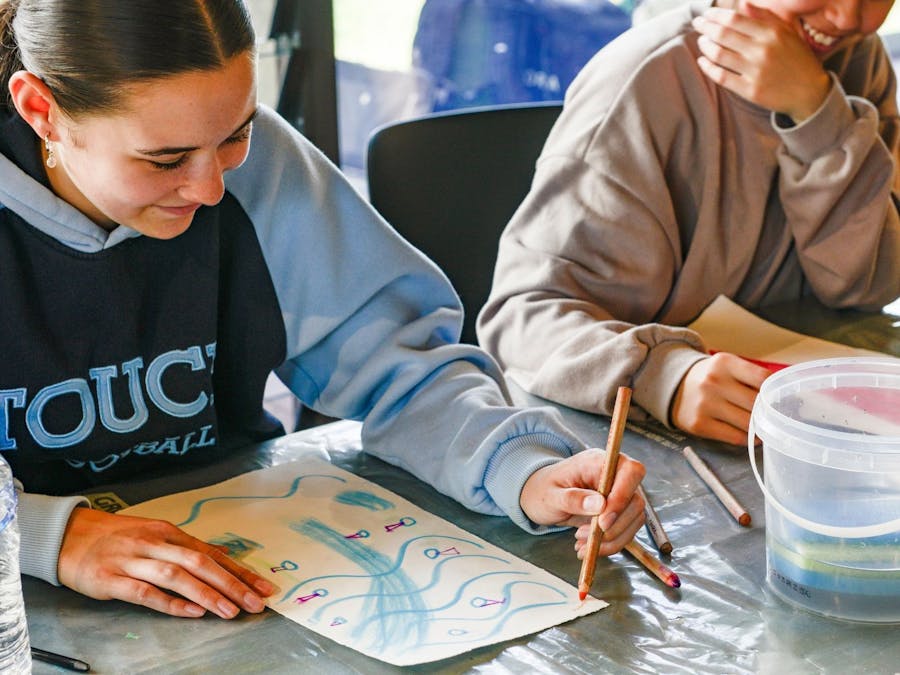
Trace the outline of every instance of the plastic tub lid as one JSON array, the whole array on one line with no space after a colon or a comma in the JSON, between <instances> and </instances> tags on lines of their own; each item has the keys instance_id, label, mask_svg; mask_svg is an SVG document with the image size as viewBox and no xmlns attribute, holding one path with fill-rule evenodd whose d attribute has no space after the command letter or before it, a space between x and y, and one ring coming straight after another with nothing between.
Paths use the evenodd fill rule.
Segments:
<instances>
[{"instance_id":1,"label":"plastic tub lid","mask_svg":"<svg viewBox=\"0 0 900 675\"><path fill-rule=\"evenodd\" d=\"M819 360L791 366L771 375L763 384L753 409L753 428L766 447L803 461L842 470L900 473L900 358L853 357Z\"/></svg>"}]
</instances>

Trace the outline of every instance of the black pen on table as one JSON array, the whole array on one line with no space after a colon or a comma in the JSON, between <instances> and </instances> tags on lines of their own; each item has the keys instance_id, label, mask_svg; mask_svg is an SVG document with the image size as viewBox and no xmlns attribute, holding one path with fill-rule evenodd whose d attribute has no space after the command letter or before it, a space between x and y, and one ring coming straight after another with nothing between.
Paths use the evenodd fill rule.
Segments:
<instances>
[{"instance_id":1,"label":"black pen on table","mask_svg":"<svg viewBox=\"0 0 900 675\"><path fill-rule=\"evenodd\" d=\"M81 672L90 672L90 666L88 663L72 657L61 655L43 650L35 647L31 647L31 653L32 659L58 666L65 669Z\"/></svg>"}]
</instances>

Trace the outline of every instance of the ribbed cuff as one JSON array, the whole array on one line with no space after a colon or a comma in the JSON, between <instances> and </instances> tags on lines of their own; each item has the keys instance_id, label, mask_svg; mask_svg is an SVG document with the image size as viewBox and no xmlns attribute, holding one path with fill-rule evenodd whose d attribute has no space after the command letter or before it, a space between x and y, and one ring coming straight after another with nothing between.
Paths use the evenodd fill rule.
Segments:
<instances>
[{"instance_id":1,"label":"ribbed cuff","mask_svg":"<svg viewBox=\"0 0 900 675\"><path fill-rule=\"evenodd\" d=\"M856 119L856 115L840 83L833 73L829 73L832 80L832 87L819 109L812 115L798 124L786 128L780 125L776 114L772 113L771 122L773 127L780 136L789 155L804 164L808 164L841 143Z\"/></svg>"},{"instance_id":2,"label":"ribbed cuff","mask_svg":"<svg viewBox=\"0 0 900 675\"><path fill-rule=\"evenodd\" d=\"M523 486L530 476L538 469L560 461L573 453L571 448L560 445L560 438L552 433L537 433L514 438L504 443L493 456L487 466L484 483L486 489L498 507L503 510L516 525L533 534L542 534L558 531L565 528L536 525L525 514L520 505L520 497Z\"/></svg>"},{"instance_id":3,"label":"ribbed cuff","mask_svg":"<svg viewBox=\"0 0 900 675\"><path fill-rule=\"evenodd\" d=\"M670 412L671 404L679 385L687 372L695 363L709 356L680 340L654 346L644 365L634 378L634 402L656 419L671 428Z\"/></svg>"},{"instance_id":4,"label":"ribbed cuff","mask_svg":"<svg viewBox=\"0 0 900 675\"><path fill-rule=\"evenodd\" d=\"M36 577L55 585L60 585L57 573L59 554L64 533L72 512L76 507L91 506L85 497L55 497L37 494L19 493L18 522L21 535L20 562L21 573Z\"/></svg>"}]
</instances>

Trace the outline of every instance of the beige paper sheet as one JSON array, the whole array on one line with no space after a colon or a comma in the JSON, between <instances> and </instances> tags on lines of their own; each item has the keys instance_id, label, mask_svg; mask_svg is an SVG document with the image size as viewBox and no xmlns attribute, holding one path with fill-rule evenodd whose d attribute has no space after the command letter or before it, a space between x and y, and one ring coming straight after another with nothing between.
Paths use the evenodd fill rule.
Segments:
<instances>
[{"instance_id":1,"label":"beige paper sheet","mask_svg":"<svg viewBox=\"0 0 900 675\"><path fill-rule=\"evenodd\" d=\"M591 596L582 604L575 588L545 571L465 531L374 484L315 457L245 474L214 486L167 496L125 509L123 513L169 520L200 539L228 547L232 556L274 582L280 589L267 601L270 608L320 634L370 656L397 665L420 664L452 656L482 646L526 635L604 608L608 604Z\"/></svg>"},{"instance_id":2,"label":"beige paper sheet","mask_svg":"<svg viewBox=\"0 0 900 675\"><path fill-rule=\"evenodd\" d=\"M701 335L708 349L715 351L725 351L749 358L785 364L795 364L817 359L865 356L886 357L883 353L848 346L794 332L766 321L748 311L721 294L689 327Z\"/></svg>"}]
</instances>

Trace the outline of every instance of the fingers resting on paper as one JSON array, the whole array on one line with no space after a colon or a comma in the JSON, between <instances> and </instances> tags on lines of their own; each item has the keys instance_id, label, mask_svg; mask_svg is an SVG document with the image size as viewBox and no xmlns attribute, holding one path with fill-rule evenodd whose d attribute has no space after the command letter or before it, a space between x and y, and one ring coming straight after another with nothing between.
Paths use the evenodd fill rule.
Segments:
<instances>
[{"instance_id":1,"label":"fingers resting on paper","mask_svg":"<svg viewBox=\"0 0 900 675\"><path fill-rule=\"evenodd\" d=\"M173 616L198 617L209 611L223 618L232 618L242 610L254 613L261 612L265 607L263 598L275 591L271 583L230 559L221 549L194 538L168 522L79 508L73 511L66 529L59 556L58 577L62 584L96 599L116 599L141 605Z\"/></svg>"},{"instance_id":2,"label":"fingers resting on paper","mask_svg":"<svg viewBox=\"0 0 900 675\"><path fill-rule=\"evenodd\" d=\"M742 445L746 443L751 411L756 397L763 382L772 373L768 369L750 362L734 354L720 352L694 364L685 375L678 387L671 407L671 421L674 426L692 435Z\"/></svg>"},{"instance_id":3,"label":"fingers resting on paper","mask_svg":"<svg viewBox=\"0 0 900 675\"><path fill-rule=\"evenodd\" d=\"M604 534L599 553L604 556L616 553L632 539L644 522L644 502L636 490L646 472L643 465L623 454L619 455L615 479L609 494L605 500L597 491L603 464L604 450L589 449L559 462L539 469L526 482L520 497L520 505L527 516L536 524L573 526L578 527L589 524L592 516L599 514Z\"/></svg>"}]
</instances>

